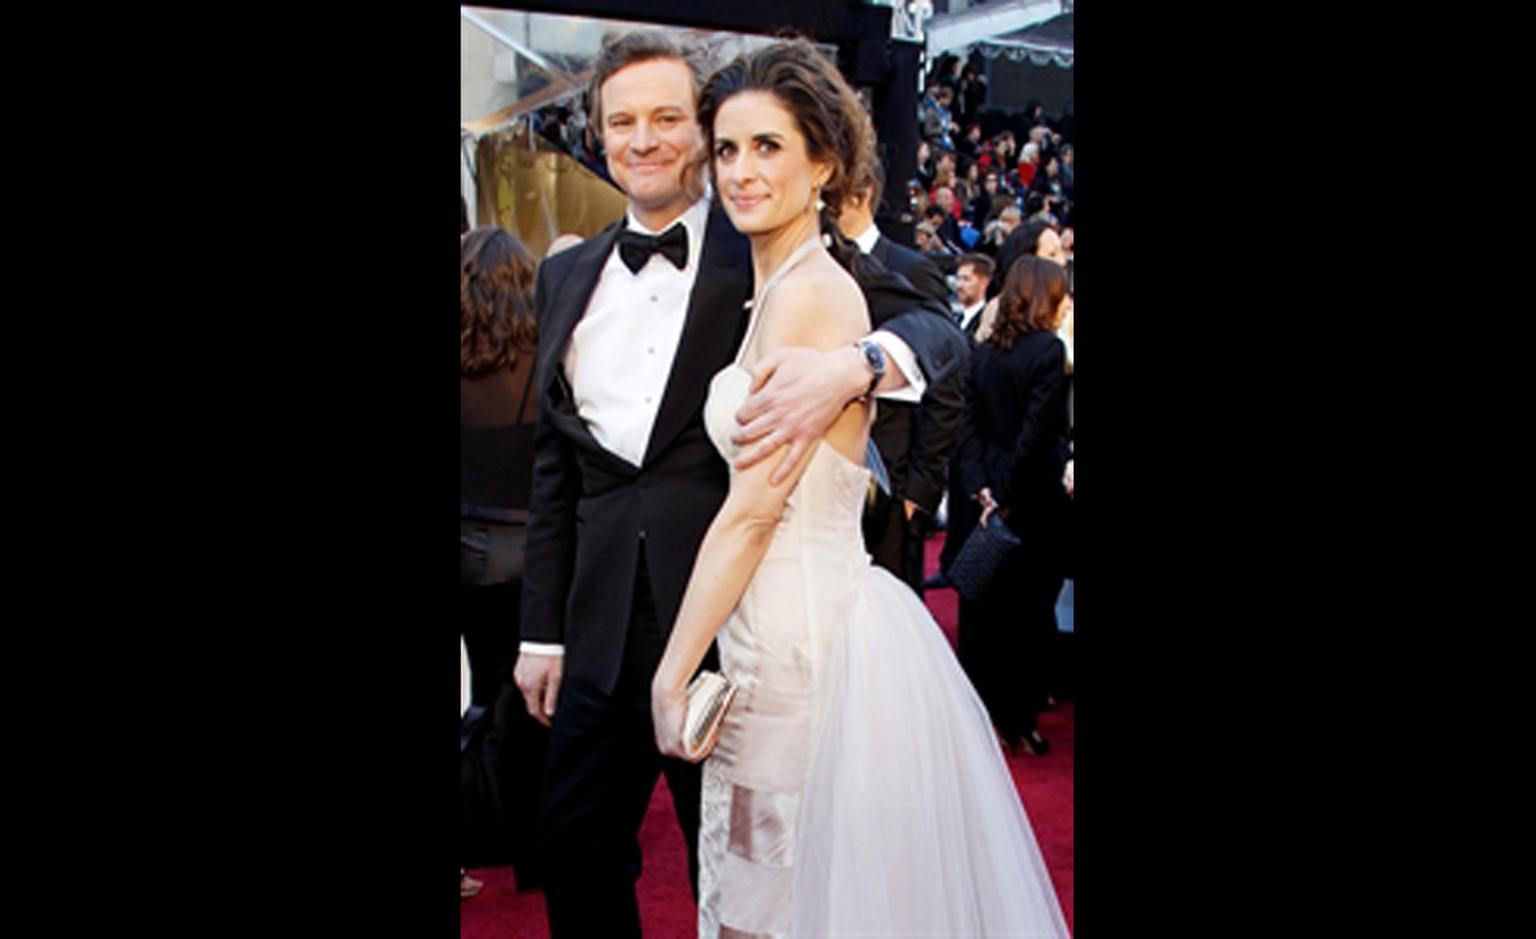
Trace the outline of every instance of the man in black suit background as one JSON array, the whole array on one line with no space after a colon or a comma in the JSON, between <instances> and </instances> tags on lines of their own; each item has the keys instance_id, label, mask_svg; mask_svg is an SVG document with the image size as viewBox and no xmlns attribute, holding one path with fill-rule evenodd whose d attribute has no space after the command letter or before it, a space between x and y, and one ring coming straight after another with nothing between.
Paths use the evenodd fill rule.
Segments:
<instances>
[{"instance_id":1,"label":"man in black suit background","mask_svg":"<svg viewBox=\"0 0 1536 939\"><path fill-rule=\"evenodd\" d=\"M711 377L731 361L744 331L752 281L749 246L706 193L696 108L707 65L667 34L643 30L606 44L593 68L593 122L602 139L611 176L628 195L627 217L579 246L548 257L539 270L535 298L539 321L538 426L524 575L521 651L514 674L531 714L551 728L540 821L545 895L553 937L640 937L634 886L640 871L638 832L658 775L665 772L688 847L691 878L696 889L699 767L659 755L651 726L650 686L705 531L728 490L727 467L707 437L701 416ZM872 391L883 393L953 370L945 324L926 311L895 317L859 346L825 352L786 348L764 358L755 369L754 393L738 413L741 467L784 449L776 474L782 479L850 400Z\"/></svg>"},{"instance_id":2,"label":"man in black suit background","mask_svg":"<svg viewBox=\"0 0 1536 939\"><path fill-rule=\"evenodd\" d=\"M935 300L947 310L949 303L949 291L945 277L938 267L920 252L896 243L883 235L874 222L872 198L883 190L882 172L877 163L871 172L875 178L868 183L869 188L852 197L844 206L838 223L842 232L866 254L876 259L889 270L901 275L922 294Z\"/></svg>"},{"instance_id":3,"label":"man in black suit background","mask_svg":"<svg viewBox=\"0 0 1536 939\"><path fill-rule=\"evenodd\" d=\"M945 338L951 349L947 357L957 365L947 375L930 375L926 389L918 400L890 398L880 400L870 436L888 470L890 492L879 491L867 509L862 522L866 545L876 562L922 593L924 543L945 490L947 468L963 414L965 373L970 347L958 330L946 330ZM880 233L873 220L873 200L884 188L878 163L865 168L868 178L853 183L838 220L841 232L900 280L893 284L876 281L863 285L872 322L877 326L917 305L951 323L946 282L934 264L917 252L891 241Z\"/></svg>"},{"instance_id":4,"label":"man in black suit background","mask_svg":"<svg viewBox=\"0 0 1536 939\"><path fill-rule=\"evenodd\" d=\"M962 256L957 265L955 294L961 306L960 327L974 342L987 300L988 287L994 275L995 263L991 258L979 253L970 253Z\"/></svg>"}]
</instances>

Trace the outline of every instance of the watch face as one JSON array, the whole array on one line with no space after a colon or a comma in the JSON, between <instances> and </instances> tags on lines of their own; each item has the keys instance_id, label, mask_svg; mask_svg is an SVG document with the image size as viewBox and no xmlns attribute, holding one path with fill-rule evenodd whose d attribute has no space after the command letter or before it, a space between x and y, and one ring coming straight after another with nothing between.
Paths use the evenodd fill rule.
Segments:
<instances>
[{"instance_id":1,"label":"watch face","mask_svg":"<svg viewBox=\"0 0 1536 939\"><path fill-rule=\"evenodd\" d=\"M883 350L879 345L873 342L866 342L863 346L864 356L869 367L877 374L883 373L885 366L885 358Z\"/></svg>"}]
</instances>

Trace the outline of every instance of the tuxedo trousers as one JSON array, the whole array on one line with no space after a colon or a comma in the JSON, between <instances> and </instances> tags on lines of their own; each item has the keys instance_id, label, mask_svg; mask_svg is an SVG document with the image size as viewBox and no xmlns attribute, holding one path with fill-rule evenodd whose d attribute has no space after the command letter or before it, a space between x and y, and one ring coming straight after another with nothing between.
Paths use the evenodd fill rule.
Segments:
<instances>
[{"instance_id":1,"label":"tuxedo trousers","mask_svg":"<svg viewBox=\"0 0 1536 939\"><path fill-rule=\"evenodd\" d=\"M621 670L616 685L609 694L584 682L563 683L550 733L540 828L545 898L552 939L582 939L595 936L638 939L641 929L635 886L642 870L638 835L659 775L664 772L687 846L690 883L697 898L700 766L659 754L652 727L650 688L664 645L642 553L634 591L634 611L628 627Z\"/></svg>"},{"instance_id":2,"label":"tuxedo trousers","mask_svg":"<svg viewBox=\"0 0 1536 939\"><path fill-rule=\"evenodd\" d=\"M906 518L903 500L888 496L882 492L877 494L873 505L866 509L862 522L865 544L875 564L886 569L922 596L924 542L927 534L926 516L920 511L915 512L910 520Z\"/></svg>"}]
</instances>

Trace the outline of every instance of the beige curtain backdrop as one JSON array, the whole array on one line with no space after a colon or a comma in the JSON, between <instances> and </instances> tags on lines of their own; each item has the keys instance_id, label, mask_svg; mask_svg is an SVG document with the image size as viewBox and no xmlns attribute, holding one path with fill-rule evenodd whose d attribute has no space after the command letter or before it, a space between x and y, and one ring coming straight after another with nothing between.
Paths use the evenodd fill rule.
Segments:
<instances>
[{"instance_id":1,"label":"beige curtain backdrop","mask_svg":"<svg viewBox=\"0 0 1536 939\"><path fill-rule=\"evenodd\" d=\"M543 258L550 243L560 234L571 233L587 239L623 216L626 203L623 193L563 152L556 151L540 138L531 139L523 126L513 130L487 134L479 140L476 155L476 173L478 184L477 224L497 224L516 235L536 258Z\"/></svg>"}]
</instances>

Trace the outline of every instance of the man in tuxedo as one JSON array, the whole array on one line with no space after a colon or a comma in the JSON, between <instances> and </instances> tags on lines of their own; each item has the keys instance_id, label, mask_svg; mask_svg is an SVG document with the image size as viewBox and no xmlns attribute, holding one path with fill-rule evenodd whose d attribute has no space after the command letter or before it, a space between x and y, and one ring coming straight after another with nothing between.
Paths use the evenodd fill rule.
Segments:
<instances>
[{"instance_id":1,"label":"man in tuxedo","mask_svg":"<svg viewBox=\"0 0 1536 939\"><path fill-rule=\"evenodd\" d=\"M866 188L851 196L843 207L839 222L840 230L866 254L876 259L887 269L901 275L922 294L936 301L947 310L949 303L949 290L944 275L934 263L918 251L896 243L883 235L874 223L873 200L883 189L883 170L876 164L868 171L870 178Z\"/></svg>"},{"instance_id":2,"label":"man in tuxedo","mask_svg":"<svg viewBox=\"0 0 1536 939\"><path fill-rule=\"evenodd\" d=\"M864 541L874 560L921 594L924 544L945 489L947 467L963 413L963 382L970 348L958 330L948 330L945 337L951 348L948 358L957 366L944 375L931 375L919 402L881 400L870 435L888 471L890 492L878 491L863 518ZM863 169L865 176L851 187L838 220L841 232L891 273L891 282L873 278L863 286L872 322L877 326L917 306L950 321L947 286L935 265L920 254L883 236L873 222L873 201L883 189L882 171L877 163Z\"/></svg>"},{"instance_id":3,"label":"man in tuxedo","mask_svg":"<svg viewBox=\"0 0 1536 939\"><path fill-rule=\"evenodd\" d=\"M634 886L640 872L638 833L658 775L665 773L685 839L696 892L700 767L659 755L651 723L650 686L704 534L727 492L728 470L706 435L702 412L711 377L730 362L744 333L752 280L749 244L712 203L703 179L703 135L695 115L706 64L666 33L639 31L606 44L594 65L590 99L612 177L629 198L624 220L541 264L535 290L539 335L537 367L538 427L525 563L520 654L513 674L531 714L551 728L540 821L545 897L554 939L641 936ZM930 338L949 325L925 313L897 317L870 338L840 350L784 349L764 358L755 371L753 394L738 413L741 467L783 450L776 472L781 481L852 398L902 389L921 395L924 372L946 373L945 345Z\"/></svg>"},{"instance_id":4,"label":"man in tuxedo","mask_svg":"<svg viewBox=\"0 0 1536 939\"><path fill-rule=\"evenodd\" d=\"M982 313L987 301L987 288L994 274L995 264L991 258L979 253L970 253L962 256L958 262L955 293L962 307L960 327L974 342Z\"/></svg>"}]
</instances>

